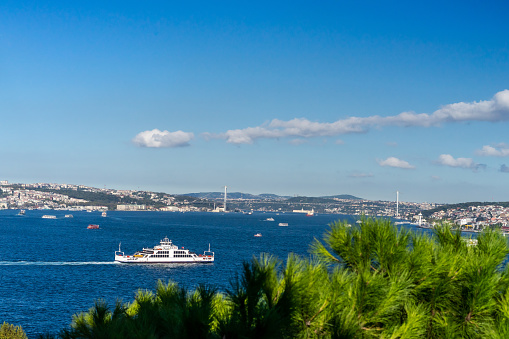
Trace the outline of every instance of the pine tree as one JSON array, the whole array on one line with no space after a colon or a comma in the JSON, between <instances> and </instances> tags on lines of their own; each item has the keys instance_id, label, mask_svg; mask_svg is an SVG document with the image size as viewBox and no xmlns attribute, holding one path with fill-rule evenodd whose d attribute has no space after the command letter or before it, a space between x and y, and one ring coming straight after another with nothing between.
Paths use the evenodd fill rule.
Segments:
<instances>
[{"instance_id":1,"label":"pine tree","mask_svg":"<svg viewBox=\"0 0 509 339\"><path fill-rule=\"evenodd\" d=\"M117 303L113 311L102 301L98 301L89 312L75 316L71 328L60 333L62 338L326 338L509 338L509 270L505 265L509 251L507 240L498 230L487 230L478 234L476 241L464 237L460 230L448 224L438 224L430 235L395 227L389 220L362 217L362 224L351 226L344 222L333 223L322 241L315 240L311 247L313 257L305 259L290 254L285 263L267 254L244 263L242 270L225 293L220 293L214 288L200 286L191 292L172 282L165 284L159 281L154 292L140 290L132 304Z\"/></svg>"},{"instance_id":2,"label":"pine tree","mask_svg":"<svg viewBox=\"0 0 509 339\"><path fill-rule=\"evenodd\" d=\"M3 322L2 326L0 328L0 339L27 339L27 337L21 326L17 326Z\"/></svg>"}]
</instances>

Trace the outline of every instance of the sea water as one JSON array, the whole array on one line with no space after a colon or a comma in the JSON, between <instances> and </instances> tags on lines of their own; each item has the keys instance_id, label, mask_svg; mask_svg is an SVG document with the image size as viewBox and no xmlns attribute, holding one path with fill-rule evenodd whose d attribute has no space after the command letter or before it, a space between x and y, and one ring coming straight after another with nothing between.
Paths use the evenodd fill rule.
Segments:
<instances>
[{"instance_id":1,"label":"sea water","mask_svg":"<svg viewBox=\"0 0 509 339\"><path fill-rule=\"evenodd\" d=\"M55 334L70 325L73 315L88 310L96 300L103 299L113 308L116 300L132 302L138 289L154 291L158 280L166 283L171 280L186 288L193 289L200 284L212 285L223 291L229 287L232 280L241 270L243 262L248 261L262 253L269 253L283 260L292 252L309 258L309 247L314 238L322 239L330 224L340 219L355 223L355 217L343 215L316 215L312 217L296 213L185 213L163 212L130 212L110 211L107 217L102 217L100 212L39 211L27 210L25 215L18 215L16 210L0 210L0 323L5 322L21 326L30 338L46 333ZM211 264L122 264L114 262L114 253L120 246L127 256L144 247L152 247L166 236L175 244L200 254L210 247L215 253L215 262ZM55 215L57 219L42 219L44 214ZM100 229L87 229L88 224L98 224ZM288 227L279 227L278 223L288 223ZM73 213L73 218L65 218L68 213ZM263 237L253 237L257 233L261 233Z\"/></svg>"}]
</instances>

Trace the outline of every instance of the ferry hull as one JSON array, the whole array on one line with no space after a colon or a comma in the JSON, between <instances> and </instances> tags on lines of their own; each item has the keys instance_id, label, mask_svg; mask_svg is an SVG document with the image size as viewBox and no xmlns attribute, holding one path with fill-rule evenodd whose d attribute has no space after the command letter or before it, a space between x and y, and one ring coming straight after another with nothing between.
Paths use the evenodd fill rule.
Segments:
<instances>
[{"instance_id":1,"label":"ferry hull","mask_svg":"<svg viewBox=\"0 0 509 339\"><path fill-rule=\"evenodd\" d=\"M115 262L134 264L140 263L147 264L159 264L182 263L210 263L214 262L214 252L210 251L210 243L209 246L209 250L204 252L203 254L197 254L188 250L183 247L180 248L172 243L173 242L166 237L160 241L160 245L157 245L152 248L143 248L143 250L135 252L133 255L127 255L121 251L119 243L119 250L115 252Z\"/></svg>"},{"instance_id":2,"label":"ferry hull","mask_svg":"<svg viewBox=\"0 0 509 339\"><path fill-rule=\"evenodd\" d=\"M116 262L132 264L156 264L179 263L214 263L214 257L209 257L187 258L160 258L156 259L146 258L135 258L131 256L117 256L116 254L115 259Z\"/></svg>"}]
</instances>

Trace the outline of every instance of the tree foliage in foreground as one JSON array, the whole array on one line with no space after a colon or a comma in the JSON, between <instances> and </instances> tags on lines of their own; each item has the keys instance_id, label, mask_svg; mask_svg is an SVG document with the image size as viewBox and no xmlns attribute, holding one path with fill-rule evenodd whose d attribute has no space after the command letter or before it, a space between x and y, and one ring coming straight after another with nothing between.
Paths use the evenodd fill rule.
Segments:
<instances>
[{"instance_id":1,"label":"tree foliage in foreground","mask_svg":"<svg viewBox=\"0 0 509 339\"><path fill-rule=\"evenodd\" d=\"M3 323L0 328L0 339L27 339L27 337L21 326L17 326L4 322Z\"/></svg>"},{"instance_id":2,"label":"tree foliage in foreground","mask_svg":"<svg viewBox=\"0 0 509 339\"><path fill-rule=\"evenodd\" d=\"M155 293L140 290L131 304L117 303L113 310L100 300L86 313L75 315L71 327L58 334L62 338L365 338L509 338L509 273L503 265L509 251L507 240L499 232L488 230L478 235L476 246L470 243L447 224L436 226L433 237L398 228L386 220L364 218L362 224L351 227L345 222L334 222L321 243L317 239L312 245L314 259L306 260L290 254L285 264L270 255L263 255L243 265L243 269L226 292L220 293L213 288L201 286L192 292L172 282L165 284L159 281Z\"/></svg>"}]
</instances>

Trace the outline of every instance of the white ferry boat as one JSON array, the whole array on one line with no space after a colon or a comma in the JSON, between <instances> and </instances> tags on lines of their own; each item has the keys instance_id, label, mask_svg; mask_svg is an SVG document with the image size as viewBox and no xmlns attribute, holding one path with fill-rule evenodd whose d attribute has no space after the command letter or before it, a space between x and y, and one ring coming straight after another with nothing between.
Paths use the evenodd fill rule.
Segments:
<instances>
[{"instance_id":1,"label":"white ferry boat","mask_svg":"<svg viewBox=\"0 0 509 339\"><path fill-rule=\"evenodd\" d=\"M49 219L55 219L58 218L54 215L44 215L40 218Z\"/></svg>"},{"instance_id":2,"label":"white ferry boat","mask_svg":"<svg viewBox=\"0 0 509 339\"><path fill-rule=\"evenodd\" d=\"M204 252L203 254L197 254L186 249L184 247L180 248L172 243L166 236L160 243L152 248L143 248L143 250L135 252L133 255L126 255L121 251L119 243L119 250L115 252L115 261L123 263L209 263L214 262L214 252L210 252L210 243L209 246L209 250Z\"/></svg>"}]
</instances>

